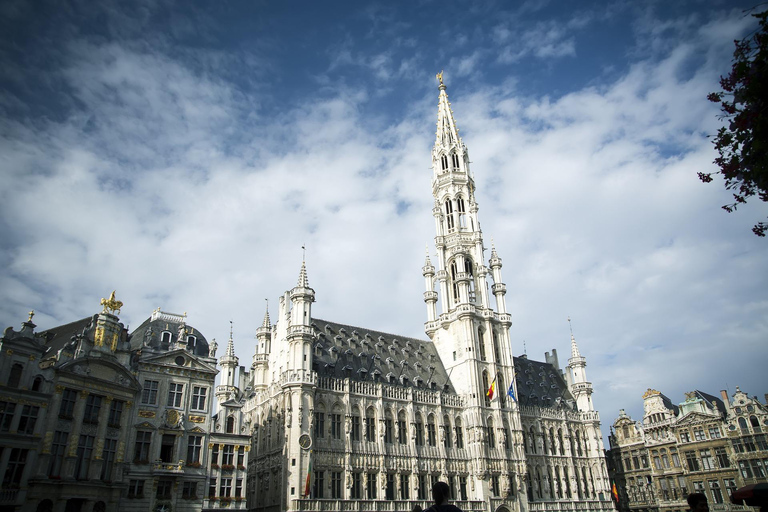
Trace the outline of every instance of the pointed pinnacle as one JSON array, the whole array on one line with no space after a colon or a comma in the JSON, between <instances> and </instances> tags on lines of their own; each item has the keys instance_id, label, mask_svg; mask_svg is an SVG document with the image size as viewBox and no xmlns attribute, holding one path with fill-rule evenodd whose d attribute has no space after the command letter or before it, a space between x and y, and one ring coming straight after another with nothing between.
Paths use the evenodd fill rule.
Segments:
<instances>
[{"instance_id":1,"label":"pointed pinnacle","mask_svg":"<svg viewBox=\"0 0 768 512\"><path fill-rule=\"evenodd\" d=\"M302 264L298 281L298 287L307 288L309 288L308 280L307 275L306 269L305 262L302 262Z\"/></svg>"},{"instance_id":2,"label":"pointed pinnacle","mask_svg":"<svg viewBox=\"0 0 768 512\"><path fill-rule=\"evenodd\" d=\"M267 327L267 328L271 327L271 323L269 315L268 307L268 303L267 302L267 307L265 313L264 319L262 325L262 327Z\"/></svg>"}]
</instances>

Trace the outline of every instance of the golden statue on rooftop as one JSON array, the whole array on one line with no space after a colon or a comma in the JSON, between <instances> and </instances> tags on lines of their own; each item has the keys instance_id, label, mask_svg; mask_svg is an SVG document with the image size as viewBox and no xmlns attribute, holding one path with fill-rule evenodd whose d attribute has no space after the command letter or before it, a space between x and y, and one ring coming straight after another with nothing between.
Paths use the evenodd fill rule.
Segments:
<instances>
[{"instance_id":1,"label":"golden statue on rooftop","mask_svg":"<svg viewBox=\"0 0 768 512\"><path fill-rule=\"evenodd\" d=\"M444 85L443 80L443 76L444 70L441 70L441 72L436 74L436 77L439 82L440 86Z\"/></svg>"},{"instance_id":2,"label":"golden statue on rooftop","mask_svg":"<svg viewBox=\"0 0 768 512\"><path fill-rule=\"evenodd\" d=\"M116 291L113 291L108 299L101 298L100 305L104 306L102 313L119 314L121 309L124 303L116 299L115 295Z\"/></svg>"}]
</instances>

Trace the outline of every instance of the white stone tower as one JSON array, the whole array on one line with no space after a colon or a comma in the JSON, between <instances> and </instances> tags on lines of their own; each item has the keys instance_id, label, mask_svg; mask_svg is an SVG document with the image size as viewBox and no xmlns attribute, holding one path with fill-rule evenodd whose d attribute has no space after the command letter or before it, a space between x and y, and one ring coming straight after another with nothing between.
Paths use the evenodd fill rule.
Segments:
<instances>
[{"instance_id":1,"label":"white stone tower","mask_svg":"<svg viewBox=\"0 0 768 512\"><path fill-rule=\"evenodd\" d=\"M504 430L516 438L521 429L517 404L507 398L507 390L515 376L509 337L510 315L506 313L505 290L501 275L501 260L493 248L488 268L485 263L483 238L479 223L474 181L469 168L468 150L461 140L440 73L439 97L436 139L432 153L433 169L432 189L435 203L433 210L436 228L437 272L428 255L423 270L426 286L424 297L427 307L426 333L435 344L456 391L465 396L465 419L472 427L470 449L477 463L472 472L480 500L489 495L487 462L494 457L489 445L493 444L495 432ZM523 473L522 452L502 462L509 485L518 486L515 475ZM488 285L488 277L492 278L495 309L491 303ZM494 395L491 399L487 393L493 384ZM440 315L436 314L438 299L440 303ZM439 289L434 291L435 279Z\"/></svg>"},{"instance_id":2,"label":"white stone tower","mask_svg":"<svg viewBox=\"0 0 768 512\"><path fill-rule=\"evenodd\" d=\"M586 372L586 358L581 355L572 332L571 334L571 356L566 367L566 379L568 383L569 390L576 400L579 411L594 411L594 407L591 398L593 390L591 382L587 381Z\"/></svg>"},{"instance_id":3,"label":"white stone tower","mask_svg":"<svg viewBox=\"0 0 768 512\"><path fill-rule=\"evenodd\" d=\"M230 335L224 355L219 360L219 364L222 369L222 377L221 384L216 387L216 396L220 404L221 403L237 396L237 375L239 362L239 358L235 354L234 348L232 323L230 321Z\"/></svg>"}]
</instances>

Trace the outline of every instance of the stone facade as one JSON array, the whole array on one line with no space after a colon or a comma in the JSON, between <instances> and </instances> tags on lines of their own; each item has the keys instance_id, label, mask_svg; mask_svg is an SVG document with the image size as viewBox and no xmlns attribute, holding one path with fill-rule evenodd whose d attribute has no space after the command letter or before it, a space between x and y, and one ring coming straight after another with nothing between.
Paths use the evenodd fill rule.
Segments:
<instances>
[{"instance_id":1,"label":"stone facade","mask_svg":"<svg viewBox=\"0 0 768 512\"><path fill-rule=\"evenodd\" d=\"M711 510L742 510L743 507L730 504L729 497L733 490L748 484L768 481L768 446L763 432L768 428L768 408L755 397L750 397L738 388L730 399L725 391L718 397L698 391L687 393L685 402L674 404L662 393L649 389L644 396L644 418L636 423L622 411L613 425L610 437L609 464L619 491L621 509L627 511L660 511L681 512L687 509L685 498L690 492L701 492L707 494Z\"/></svg>"},{"instance_id":2,"label":"stone facade","mask_svg":"<svg viewBox=\"0 0 768 512\"><path fill-rule=\"evenodd\" d=\"M486 262L468 151L458 133L443 83L439 84L438 129L432 157L437 266L427 257L424 267L427 339L416 339L314 318L311 310L315 297L303 263L297 284L281 297L274 324L267 314L257 333L257 346L250 369L243 376L242 409L252 433L248 470L248 502L250 510L342 510L339 500L344 500L343 510L411 510L415 505L428 506L431 483L441 479L450 485L454 500L465 510L611 510L599 418L591 402L592 387L586 377L586 360L571 337L571 356L564 372L559 368L555 350L544 363L513 356L509 336L511 316L506 310L502 263L494 247Z\"/></svg>"}]
</instances>

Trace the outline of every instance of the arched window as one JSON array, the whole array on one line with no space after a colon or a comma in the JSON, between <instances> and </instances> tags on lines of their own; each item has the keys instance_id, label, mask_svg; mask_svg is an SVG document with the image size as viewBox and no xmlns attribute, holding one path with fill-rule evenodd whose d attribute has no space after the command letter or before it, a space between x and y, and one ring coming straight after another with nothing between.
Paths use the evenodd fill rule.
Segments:
<instances>
[{"instance_id":1,"label":"arched window","mask_svg":"<svg viewBox=\"0 0 768 512\"><path fill-rule=\"evenodd\" d=\"M500 404L503 408L505 405L505 400L507 389L505 386L504 379L502 373L498 373L496 378L497 380L497 391L499 398Z\"/></svg>"},{"instance_id":2,"label":"arched window","mask_svg":"<svg viewBox=\"0 0 768 512\"><path fill-rule=\"evenodd\" d=\"M467 256L465 256L464 261L464 271L469 278L469 301L473 303L475 302L475 284L472 260Z\"/></svg>"},{"instance_id":3,"label":"arched window","mask_svg":"<svg viewBox=\"0 0 768 512\"><path fill-rule=\"evenodd\" d=\"M482 374L483 386L483 391L485 400L485 404L486 406L490 406L491 402L490 398L488 396L487 392L489 388L489 380L487 371L484 370Z\"/></svg>"},{"instance_id":4,"label":"arched window","mask_svg":"<svg viewBox=\"0 0 768 512\"><path fill-rule=\"evenodd\" d=\"M43 380L41 376L37 376L33 381L32 387L32 391L40 391L42 386Z\"/></svg>"},{"instance_id":5,"label":"arched window","mask_svg":"<svg viewBox=\"0 0 768 512\"><path fill-rule=\"evenodd\" d=\"M464 199L460 196L456 197L457 209L459 216L459 225L460 229L466 228L466 212L465 203Z\"/></svg>"},{"instance_id":6,"label":"arched window","mask_svg":"<svg viewBox=\"0 0 768 512\"><path fill-rule=\"evenodd\" d=\"M494 358L495 362L500 363L500 352L499 348L498 337L496 331L492 331L492 337L494 354Z\"/></svg>"},{"instance_id":7,"label":"arched window","mask_svg":"<svg viewBox=\"0 0 768 512\"><path fill-rule=\"evenodd\" d=\"M23 364L16 363L12 365L10 373L7 384L7 386L13 388L17 388L20 386L23 369Z\"/></svg>"},{"instance_id":8,"label":"arched window","mask_svg":"<svg viewBox=\"0 0 768 512\"><path fill-rule=\"evenodd\" d=\"M482 361L486 361L485 341L484 339L483 332L481 328L478 328L478 345L479 349L480 357Z\"/></svg>"},{"instance_id":9,"label":"arched window","mask_svg":"<svg viewBox=\"0 0 768 512\"><path fill-rule=\"evenodd\" d=\"M453 168L457 170L460 168L459 162L459 158L457 154L453 152L452 157Z\"/></svg>"},{"instance_id":10,"label":"arched window","mask_svg":"<svg viewBox=\"0 0 768 512\"><path fill-rule=\"evenodd\" d=\"M490 449L494 449L496 445L495 439L495 435L493 419L490 417L488 417L487 422L488 425L487 430L487 436L488 446Z\"/></svg>"},{"instance_id":11,"label":"arched window","mask_svg":"<svg viewBox=\"0 0 768 512\"><path fill-rule=\"evenodd\" d=\"M739 417L738 420L739 426L743 432L748 432L747 422L746 422L745 418L741 417ZM9 385L10 387L10 382Z\"/></svg>"},{"instance_id":12,"label":"arched window","mask_svg":"<svg viewBox=\"0 0 768 512\"><path fill-rule=\"evenodd\" d=\"M429 414L427 422L427 442L429 446L436 446L436 428L434 414Z\"/></svg>"},{"instance_id":13,"label":"arched window","mask_svg":"<svg viewBox=\"0 0 768 512\"><path fill-rule=\"evenodd\" d=\"M456 445L457 448L460 449L464 448L463 437L463 432L461 418L457 416L455 423Z\"/></svg>"},{"instance_id":14,"label":"arched window","mask_svg":"<svg viewBox=\"0 0 768 512\"><path fill-rule=\"evenodd\" d=\"M161 335L161 343L170 343L172 339L172 333L168 331L164 331Z\"/></svg>"},{"instance_id":15,"label":"arched window","mask_svg":"<svg viewBox=\"0 0 768 512\"><path fill-rule=\"evenodd\" d=\"M448 415L444 415L443 420L443 430L444 436L443 443L445 448L447 449L452 447L451 433L451 429L450 422Z\"/></svg>"},{"instance_id":16,"label":"arched window","mask_svg":"<svg viewBox=\"0 0 768 512\"><path fill-rule=\"evenodd\" d=\"M424 422L422 417L420 413L417 413L415 420L415 442L416 446L424 446Z\"/></svg>"},{"instance_id":17,"label":"arched window","mask_svg":"<svg viewBox=\"0 0 768 512\"><path fill-rule=\"evenodd\" d=\"M441 156L441 167L443 171L447 170L448 168L448 158L446 155L442 155L444 156Z\"/></svg>"},{"instance_id":18,"label":"arched window","mask_svg":"<svg viewBox=\"0 0 768 512\"><path fill-rule=\"evenodd\" d=\"M760 431L759 428L760 426L758 420L755 416L750 416L750 422L755 432L759 432Z\"/></svg>"},{"instance_id":19,"label":"arched window","mask_svg":"<svg viewBox=\"0 0 768 512\"><path fill-rule=\"evenodd\" d=\"M458 284L456 281L457 274L458 272L456 262L455 260L451 262L450 268L451 270L453 297L454 301L458 302L459 298L459 289Z\"/></svg>"},{"instance_id":20,"label":"arched window","mask_svg":"<svg viewBox=\"0 0 768 512\"><path fill-rule=\"evenodd\" d=\"M226 432L229 433L234 433L235 425L235 419L233 416L229 416L226 421Z\"/></svg>"},{"instance_id":21,"label":"arched window","mask_svg":"<svg viewBox=\"0 0 768 512\"><path fill-rule=\"evenodd\" d=\"M446 199L445 204L445 211L447 222L448 231L453 232L455 227L455 223L453 213L453 205L450 199Z\"/></svg>"}]
</instances>

